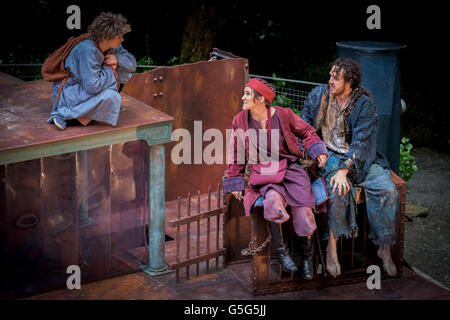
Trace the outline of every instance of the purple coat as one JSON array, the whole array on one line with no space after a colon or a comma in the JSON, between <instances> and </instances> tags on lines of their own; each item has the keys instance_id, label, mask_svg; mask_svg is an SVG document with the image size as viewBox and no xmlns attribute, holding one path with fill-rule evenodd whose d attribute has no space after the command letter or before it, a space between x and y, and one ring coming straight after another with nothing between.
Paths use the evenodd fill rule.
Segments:
<instances>
[{"instance_id":1,"label":"purple coat","mask_svg":"<svg viewBox=\"0 0 450 320\"><path fill-rule=\"evenodd\" d=\"M289 153L303 159L303 155L300 149L299 142L299 137L302 141L302 144L311 158L315 160L319 154L327 154L326 147L324 143L317 135L313 127L307 123L298 116L290 109L276 106L281 125L281 130L289 150ZM239 136L234 134L236 130L241 129L245 132L248 128L249 110L243 110L234 117L232 123L233 134L231 135L228 158L228 165L223 183L225 193L244 190L244 181L245 163L238 163L238 142ZM251 207L260 194L247 186L245 190L244 202L245 214L249 215ZM249 145L248 136L245 139L245 149L247 155L249 152ZM249 169L251 174L253 165L249 164Z\"/></svg>"}]
</instances>

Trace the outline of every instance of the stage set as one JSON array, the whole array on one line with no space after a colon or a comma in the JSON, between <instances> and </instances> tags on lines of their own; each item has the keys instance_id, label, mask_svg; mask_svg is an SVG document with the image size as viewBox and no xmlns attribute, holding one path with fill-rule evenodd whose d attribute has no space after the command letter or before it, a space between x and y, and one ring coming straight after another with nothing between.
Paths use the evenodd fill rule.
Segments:
<instances>
[{"instance_id":1,"label":"stage set","mask_svg":"<svg viewBox=\"0 0 450 320\"><path fill-rule=\"evenodd\" d=\"M391 170L391 174L399 195L396 245L391 248L398 275L392 279L382 271L381 289L369 290L366 284L369 265L377 265L383 270L381 260L376 257L376 249L369 238L363 190L359 189L357 199L359 236L338 241L338 254L343 274L336 279L327 274L324 265L326 242L319 239L325 225L325 215L316 214L318 228L314 236L314 279L305 281L298 273L283 272L271 249L270 240L262 247L269 234L261 207L257 207L250 216L245 216L242 203L223 193L222 180L226 164L196 163L193 155L191 164L174 164L171 152L178 142L171 140L172 131L185 128L192 136L191 151L194 156L196 134L195 121L201 121L202 151L211 143L202 133L209 129L218 129L225 137L233 116L241 110L240 98L249 76L249 60L215 49L210 61L160 68L133 76L121 93L126 111L121 113L116 128L96 122L83 126L75 124L62 131L46 122L52 108L51 83L41 80L26 82L0 72L0 270L3 275L0 286L0 299L449 299L450 292L422 275L413 271L403 260L406 193L406 183ZM297 263L301 258L292 224L289 220L283 226L286 242ZM81 276L81 289L70 290L66 287L68 266L79 266ZM255 251L253 255L243 256L241 250L249 247Z\"/></svg>"}]
</instances>

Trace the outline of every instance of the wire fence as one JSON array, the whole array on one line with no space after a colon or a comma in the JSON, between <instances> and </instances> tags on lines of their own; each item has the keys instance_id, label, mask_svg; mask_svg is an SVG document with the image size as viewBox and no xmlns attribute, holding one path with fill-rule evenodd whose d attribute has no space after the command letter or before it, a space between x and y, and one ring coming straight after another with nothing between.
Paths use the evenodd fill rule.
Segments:
<instances>
[{"instance_id":1,"label":"wire fence","mask_svg":"<svg viewBox=\"0 0 450 320\"><path fill-rule=\"evenodd\" d=\"M301 90L280 86L275 85L274 88L277 94L277 98L274 104L284 107L290 108L300 113L303 107L304 103L307 98L309 92L307 91Z\"/></svg>"},{"instance_id":2,"label":"wire fence","mask_svg":"<svg viewBox=\"0 0 450 320\"><path fill-rule=\"evenodd\" d=\"M308 94L314 87L323 84L321 83L311 82L307 81L274 77L265 76L250 74L249 76L252 78L256 77L265 79L269 81L274 88L276 93L276 97L272 103L272 105L276 105L293 109L298 115L301 115L301 111L303 107L304 103L307 98Z\"/></svg>"},{"instance_id":3,"label":"wire fence","mask_svg":"<svg viewBox=\"0 0 450 320\"><path fill-rule=\"evenodd\" d=\"M274 88L277 94L272 104L293 109L298 114L300 114L304 103L307 98L309 92L316 86L321 85L320 83L299 80L258 75L253 74L249 74L250 78L258 77L268 80ZM0 71L4 72L23 80L30 81L42 79L40 71L42 64L37 63L25 64L19 63L21 64L0 64ZM153 65L137 65L137 73L155 69L161 66Z\"/></svg>"}]
</instances>

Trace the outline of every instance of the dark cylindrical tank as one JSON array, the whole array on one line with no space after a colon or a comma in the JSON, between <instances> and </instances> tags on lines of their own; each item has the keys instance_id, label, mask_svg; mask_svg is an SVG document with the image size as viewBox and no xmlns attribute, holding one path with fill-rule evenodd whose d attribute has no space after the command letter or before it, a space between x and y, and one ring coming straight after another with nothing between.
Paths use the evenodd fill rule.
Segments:
<instances>
[{"instance_id":1,"label":"dark cylindrical tank","mask_svg":"<svg viewBox=\"0 0 450 320\"><path fill-rule=\"evenodd\" d=\"M399 172L400 124L401 109L399 51L406 47L400 44L380 42L355 41L353 42L337 42L338 56L342 58L350 58L354 59L360 63L362 68L362 76L361 85L370 90L373 96L378 115L377 136L377 150L385 155L388 159L392 170L397 173Z\"/></svg>"}]
</instances>

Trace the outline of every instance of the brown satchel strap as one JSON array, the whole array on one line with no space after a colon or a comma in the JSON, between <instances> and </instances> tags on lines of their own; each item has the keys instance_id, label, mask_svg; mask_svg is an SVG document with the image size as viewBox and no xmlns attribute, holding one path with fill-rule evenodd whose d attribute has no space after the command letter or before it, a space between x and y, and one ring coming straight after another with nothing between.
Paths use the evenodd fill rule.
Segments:
<instances>
[{"instance_id":1,"label":"brown satchel strap","mask_svg":"<svg viewBox=\"0 0 450 320\"><path fill-rule=\"evenodd\" d=\"M60 96L61 93L63 88L67 81L70 77L71 76L68 76L64 78L61 83L59 88L58 89L57 95L56 102L59 102Z\"/></svg>"}]
</instances>

